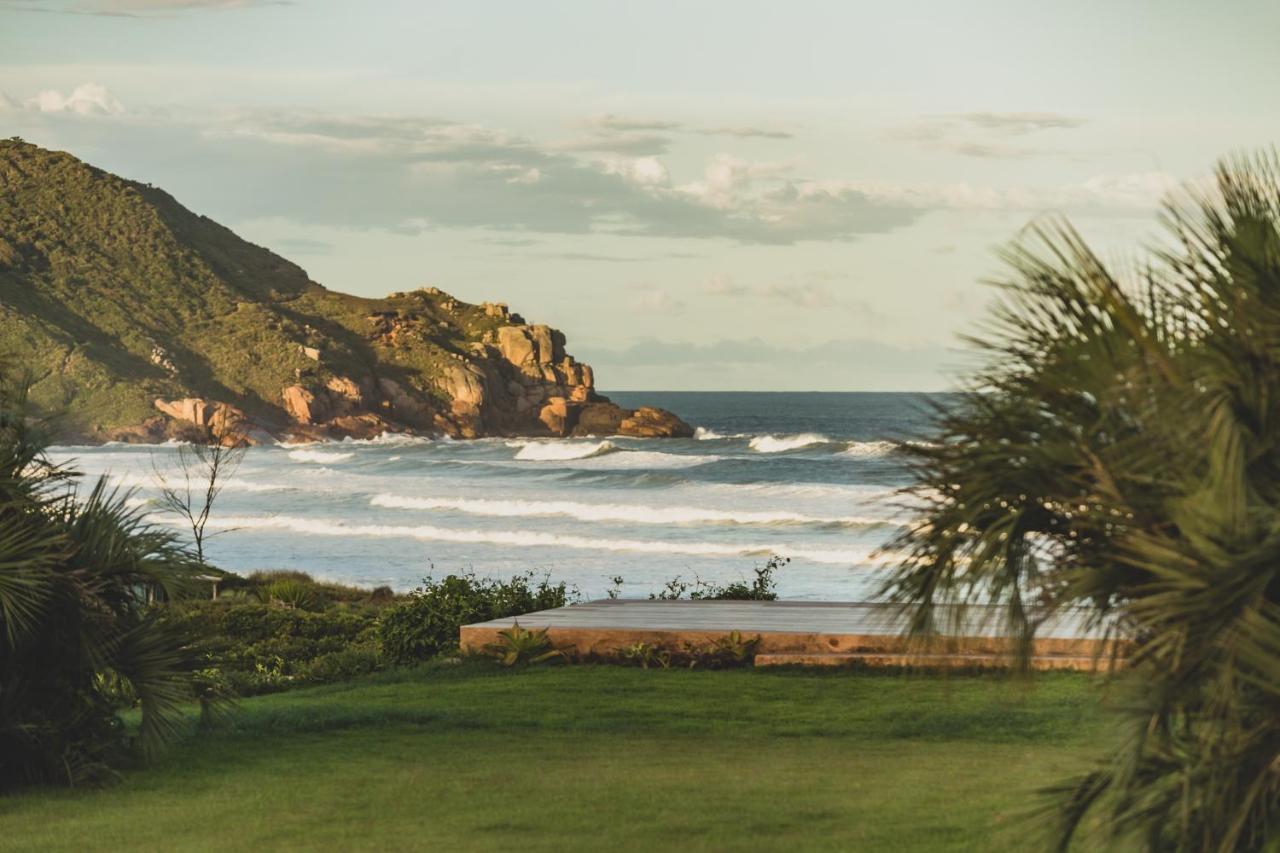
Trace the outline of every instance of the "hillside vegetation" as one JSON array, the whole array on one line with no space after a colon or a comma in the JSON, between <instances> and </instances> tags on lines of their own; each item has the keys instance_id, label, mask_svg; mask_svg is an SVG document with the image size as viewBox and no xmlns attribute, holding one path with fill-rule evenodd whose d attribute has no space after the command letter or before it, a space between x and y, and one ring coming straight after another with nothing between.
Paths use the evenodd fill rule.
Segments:
<instances>
[{"instance_id":1,"label":"hillside vegetation","mask_svg":"<svg viewBox=\"0 0 1280 853\"><path fill-rule=\"evenodd\" d=\"M434 287L372 300L331 291L310 279L304 269L187 209L160 189L114 176L62 152L49 151L15 138L0 142L0 355L33 371L36 403L63 412L66 433L87 439L154 440L233 425L244 435L269 434L302 438L375 435L384 431L443 432L451 435L613 433L644 435L685 434L687 426L661 410L623 411L595 393L592 370L564 352L564 335L546 326L529 325L501 304L466 305Z\"/></svg>"}]
</instances>

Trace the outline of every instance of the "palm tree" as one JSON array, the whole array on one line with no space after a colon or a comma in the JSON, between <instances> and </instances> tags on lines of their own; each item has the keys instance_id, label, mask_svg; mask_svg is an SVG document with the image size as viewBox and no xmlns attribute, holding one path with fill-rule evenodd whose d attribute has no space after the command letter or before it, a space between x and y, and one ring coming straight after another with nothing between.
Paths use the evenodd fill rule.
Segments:
<instances>
[{"instance_id":1,"label":"palm tree","mask_svg":"<svg viewBox=\"0 0 1280 853\"><path fill-rule=\"evenodd\" d=\"M1253 850L1280 836L1280 160L1272 153L1220 163L1213 187L1185 190L1164 207L1166 238L1130 276L1115 275L1065 222L1034 227L1004 255L1010 274L999 283L998 308L973 340L989 358L958 396L935 409L941 439L934 445L904 445L919 478L908 493L920 516L895 544L906 556L885 591L906 606L916 635L937 634L971 602L997 603L1023 657L1042 619L1066 607L1087 607L1096 628L1123 632L1131 645L1122 677L1137 687L1124 712L1131 734L1123 751L1062 790L1060 845L1067 847L1087 816L1112 832L1160 850Z\"/></svg>"},{"instance_id":2,"label":"palm tree","mask_svg":"<svg viewBox=\"0 0 1280 853\"><path fill-rule=\"evenodd\" d=\"M173 736L181 725L183 703L191 698L194 659L183 636L158 620L147 599L173 597L188 585L198 566L168 533L151 528L126 507L124 498L99 481L83 494L76 489L74 473L48 460L40 425L32 417L26 401L26 383L5 382L0 389L0 789L37 782L85 783L103 779L116 759L134 744L149 752ZM118 712L136 704L141 710L141 724L135 736L123 725Z\"/></svg>"}]
</instances>

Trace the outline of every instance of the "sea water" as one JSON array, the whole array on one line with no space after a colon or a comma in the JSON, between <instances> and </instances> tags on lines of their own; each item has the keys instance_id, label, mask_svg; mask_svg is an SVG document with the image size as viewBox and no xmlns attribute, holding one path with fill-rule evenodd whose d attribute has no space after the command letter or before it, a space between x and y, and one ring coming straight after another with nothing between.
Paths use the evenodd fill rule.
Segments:
<instances>
[{"instance_id":1,"label":"sea water","mask_svg":"<svg viewBox=\"0 0 1280 853\"><path fill-rule=\"evenodd\" d=\"M329 581L410 590L425 577L464 571L497 578L531 570L577 587L586 597L601 597L620 576L623 597L645 597L673 577L722 583L751 577L752 570L774 554L791 558L777 576L779 594L787 599L864 600L874 596L895 556L884 549L910 518L897 494L911 476L893 441L929 439L928 400L920 395L879 393L756 393L634 392L609 395L623 406L655 405L671 409L697 428L695 439L590 438L449 440L386 436L375 440L251 448L220 494L207 528L206 557L217 566L242 573L260 569L295 569ZM177 448L116 445L56 448L53 456L91 476L104 474L133 492L131 502L156 523L181 525L156 506L157 471L176 476Z\"/></svg>"}]
</instances>

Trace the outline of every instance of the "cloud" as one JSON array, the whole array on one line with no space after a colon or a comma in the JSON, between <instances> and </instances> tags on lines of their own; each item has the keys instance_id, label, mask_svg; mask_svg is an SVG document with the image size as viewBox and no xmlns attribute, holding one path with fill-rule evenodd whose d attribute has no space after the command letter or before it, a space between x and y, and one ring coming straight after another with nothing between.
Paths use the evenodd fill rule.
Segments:
<instances>
[{"instance_id":1,"label":"cloud","mask_svg":"<svg viewBox=\"0 0 1280 853\"><path fill-rule=\"evenodd\" d=\"M718 296L731 297L745 296L752 293L751 288L738 283L731 277L723 273L716 273L711 276L703 288L707 293Z\"/></svg>"},{"instance_id":2,"label":"cloud","mask_svg":"<svg viewBox=\"0 0 1280 853\"><path fill-rule=\"evenodd\" d=\"M633 310L649 313L668 314L674 314L682 312L686 306L684 302L675 298L666 290L659 288L646 288L634 293L630 301L630 305Z\"/></svg>"},{"instance_id":3,"label":"cloud","mask_svg":"<svg viewBox=\"0 0 1280 853\"><path fill-rule=\"evenodd\" d=\"M66 96L55 90L44 90L26 101L24 105L27 109L44 113L72 113L82 115L118 115L124 112L124 108L104 86L93 83L79 85Z\"/></svg>"},{"instance_id":4,"label":"cloud","mask_svg":"<svg viewBox=\"0 0 1280 853\"><path fill-rule=\"evenodd\" d=\"M890 134L894 138L962 156L989 159L1019 159L1060 153L1057 149L1010 144L1007 139L1049 130L1066 130L1078 128L1086 124L1087 120L1078 117L1051 113L1027 112L996 113L992 112L973 112L929 117L895 129Z\"/></svg>"},{"instance_id":5,"label":"cloud","mask_svg":"<svg viewBox=\"0 0 1280 853\"><path fill-rule=\"evenodd\" d=\"M691 125L682 121L640 117L631 117L612 114L602 114L588 118L585 124L604 134L646 132L686 133L713 136L724 136L738 138L759 138L781 140L794 138L794 133L774 127L747 125Z\"/></svg>"},{"instance_id":6,"label":"cloud","mask_svg":"<svg viewBox=\"0 0 1280 853\"><path fill-rule=\"evenodd\" d=\"M272 248L287 256L296 255L327 255L331 253L334 247L332 243L325 241L302 237L292 237L288 238L278 238L271 241Z\"/></svg>"},{"instance_id":7,"label":"cloud","mask_svg":"<svg viewBox=\"0 0 1280 853\"><path fill-rule=\"evenodd\" d=\"M751 160L722 153L709 157L698 177L676 179L662 156L573 151L496 128L434 116L343 115L301 110L172 111L124 110L105 88L87 83L68 94L43 93L29 100L13 125L32 139L47 138L74 152L77 138L120 152L112 165L133 177L171 188L215 216L229 221L282 217L299 224L382 229L400 233L453 228L519 232L520 237L541 234L591 234L712 240L761 245L848 241L909 226L930 211L940 209L1042 211L1149 211L1174 180L1164 173L1099 177L1072 187L1005 187L814 178L797 174L795 162ZM85 114L105 118L90 130L67 120ZM169 153L183 150L185 162L200 162L200 170L182 169ZM809 291L793 298L813 302L821 297Z\"/></svg>"},{"instance_id":8,"label":"cloud","mask_svg":"<svg viewBox=\"0 0 1280 853\"><path fill-rule=\"evenodd\" d=\"M760 294L765 298L780 301L804 308L814 308L833 307L839 302L834 295L827 287L815 283L799 284L792 284L772 283L761 289Z\"/></svg>"},{"instance_id":9,"label":"cloud","mask_svg":"<svg viewBox=\"0 0 1280 853\"><path fill-rule=\"evenodd\" d=\"M951 115L952 120L966 123L979 128L997 133L1011 135L1021 135L1041 130L1056 129L1071 129L1083 126L1088 122L1084 118L1060 114L1039 112L1014 112L1004 113L982 112L973 112Z\"/></svg>"},{"instance_id":10,"label":"cloud","mask_svg":"<svg viewBox=\"0 0 1280 853\"><path fill-rule=\"evenodd\" d=\"M788 131L763 127L743 126L724 126L720 127L708 127L698 129L694 132L704 135L726 136L740 138L760 138L782 140L794 138L794 134Z\"/></svg>"},{"instance_id":11,"label":"cloud","mask_svg":"<svg viewBox=\"0 0 1280 853\"><path fill-rule=\"evenodd\" d=\"M819 280L834 277L827 273L817 272L798 276L798 280L773 282L760 286L749 286L738 282L725 273L716 273L709 278L703 289L708 294L724 298L739 299L745 298L775 302L801 308L830 308L845 305L827 285L821 284ZM844 307L866 308L861 303Z\"/></svg>"},{"instance_id":12,"label":"cloud","mask_svg":"<svg viewBox=\"0 0 1280 853\"><path fill-rule=\"evenodd\" d=\"M26 0L19 2L0 2L0 7L20 11L40 13L137 18L168 16L179 13L201 10L230 9L244 9L257 7L294 5L290 0L93 0L66 2L35 0Z\"/></svg>"},{"instance_id":13,"label":"cloud","mask_svg":"<svg viewBox=\"0 0 1280 853\"><path fill-rule=\"evenodd\" d=\"M600 135L559 143L554 146L557 150L602 153L610 153L638 157L664 154L670 149L671 140L667 137L651 134L620 134L618 135Z\"/></svg>"},{"instance_id":14,"label":"cloud","mask_svg":"<svg viewBox=\"0 0 1280 853\"><path fill-rule=\"evenodd\" d=\"M603 114L590 117L587 121L591 126L606 131L622 132L645 131L671 131L683 129L684 126L682 122L621 116L610 114Z\"/></svg>"},{"instance_id":15,"label":"cloud","mask_svg":"<svg viewBox=\"0 0 1280 853\"><path fill-rule=\"evenodd\" d=\"M831 340L813 345L772 343L759 338L727 339L703 343L645 338L621 348L592 347L578 342L574 353L595 368L596 376L610 383L606 388L647 387L760 391L775 388L794 390L875 390L938 389L946 387L946 372L973 358L947 346L895 346L860 338ZM699 366L695 374L689 370L690 363Z\"/></svg>"}]
</instances>

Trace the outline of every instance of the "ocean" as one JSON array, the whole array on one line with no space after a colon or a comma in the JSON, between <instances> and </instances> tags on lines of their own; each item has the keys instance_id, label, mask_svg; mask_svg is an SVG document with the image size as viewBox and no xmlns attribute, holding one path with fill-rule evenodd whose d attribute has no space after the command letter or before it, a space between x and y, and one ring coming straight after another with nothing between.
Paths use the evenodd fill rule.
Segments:
<instances>
[{"instance_id":1,"label":"ocean","mask_svg":"<svg viewBox=\"0 0 1280 853\"><path fill-rule=\"evenodd\" d=\"M777 577L779 594L786 599L866 600L874 596L893 557L878 552L904 522L894 492L909 482L909 473L890 442L896 439L928 440L926 398L920 394L854 393L637 392L608 394L622 406L655 405L670 409L698 428L697 438L685 440L620 438L436 440L390 436L370 441L251 448L214 507L206 550L212 564L242 573L260 569L298 569L324 580L407 591L425 577L465 571L496 578L530 570L573 585L587 598L602 597L620 576L623 597L645 597L674 577L720 583L746 578L772 554L791 558ZM135 489L132 502L160 523L178 523L158 513L156 469L174 471L176 448L117 445L55 448L53 456L91 475L107 474L121 487Z\"/></svg>"}]
</instances>

